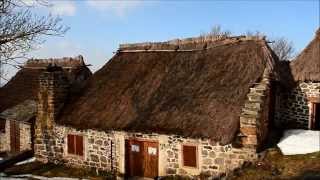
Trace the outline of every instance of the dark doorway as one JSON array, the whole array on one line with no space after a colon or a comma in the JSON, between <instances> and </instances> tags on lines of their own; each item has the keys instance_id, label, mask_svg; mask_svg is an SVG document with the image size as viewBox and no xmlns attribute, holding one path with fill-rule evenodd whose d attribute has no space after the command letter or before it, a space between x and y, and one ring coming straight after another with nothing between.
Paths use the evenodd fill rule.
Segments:
<instances>
[{"instance_id":1,"label":"dark doorway","mask_svg":"<svg viewBox=\"0 0 320 180\"><path fill-rule=\"evenodd\" d=\"M314 130L320 130L320 103L314 103L313 106L314 123Z\"/></svg>"},{"instance_id":2,"label":"dark doorway","mask_svg":"<svg viewBox=\"0 0 320 180\"><path fill-rule=\"evenodd\" d=\"M156 142L141 141L135 140L126 140L125 143L125 162L126 160L125 167L127 176L131 176L148 177L153 178L157 176L158 176L158 143Z\"/></svg>"}]
</instances>

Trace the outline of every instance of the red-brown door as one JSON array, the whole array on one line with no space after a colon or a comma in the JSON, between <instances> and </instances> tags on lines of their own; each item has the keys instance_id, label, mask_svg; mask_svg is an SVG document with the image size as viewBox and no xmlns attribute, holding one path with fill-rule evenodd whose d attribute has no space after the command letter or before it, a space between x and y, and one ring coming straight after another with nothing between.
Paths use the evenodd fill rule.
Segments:
<instances>
[{"instance_id":1,"label":"red-brown door","mask_svg":"<svg viewBox=\"0 0 320 180\"><path fill-rule=\"evenodd\" d=\"M313 129L316 130L320 130L320 103L314 103L313 106L313 114L312 112L313 116Z\"/></svg>"},{"instance_id":2,"label":"red-brown door","mask_svg":"<svg viewBox=\"0 0 320 180\"><path fill-rule=\"evenodd\" d=\"M10 121L10 144L11 152L16 153L14 152L19 152L20 150L20 136L19 123L15 121Z\"/></svg>"},{"instance_id":3,"label":"red-brown door","mask_svg":"<svg viewBox=\"0 0 320 180\"><path fill-rule=\"evenodd\" d=\"M134 140L126 140L125 144L126 148L126 153L125 157L126 161L126 174L129 176L152 177L151 178L158 176L158 143L154 142L150 142Z\"/></svg>"},{"instance_id":4,"label":"red-brown door","mask_svg":"<svg viewBox=\"0 0 320 180\"><path fill-rule=\"evenodd\" d=\"M151 178L158 176L158 143L156 142L144 142L144 177L153 177Z\"/></svg>"},{"instance_id":5,"label":"red-brown door","mask_svg":"<svg viewBox=\"0 0 320 180\"><path fill-rule=\"evenodd\" d=\"M143 176L143 143L140 141L131 140L127 141L127 146L126 148L128 153L126 158L128 161L126 166L128 169L128 175L133 176Z\"/></svg>"}]
</instances>

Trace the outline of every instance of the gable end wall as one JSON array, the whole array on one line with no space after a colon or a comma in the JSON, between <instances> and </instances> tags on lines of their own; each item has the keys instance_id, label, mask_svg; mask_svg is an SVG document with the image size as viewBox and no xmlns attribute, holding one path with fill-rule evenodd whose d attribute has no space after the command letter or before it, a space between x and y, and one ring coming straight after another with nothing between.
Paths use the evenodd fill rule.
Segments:
<instances>
[{"instance_id":1,"label":"gable end wall","mask_svg":"<svg viewBox=\"0 0 320 180\"><path fill-rule=\"evenodd\" d=\"M294 128L309 129L310 112L312 99L320 98L320 82L315 83L311 82L301 82L292 90L288 92L285 92L278 90L277 102L276 111L276 118L275 120L278 126L285 129Z\"/></svg>"}]
</instances>

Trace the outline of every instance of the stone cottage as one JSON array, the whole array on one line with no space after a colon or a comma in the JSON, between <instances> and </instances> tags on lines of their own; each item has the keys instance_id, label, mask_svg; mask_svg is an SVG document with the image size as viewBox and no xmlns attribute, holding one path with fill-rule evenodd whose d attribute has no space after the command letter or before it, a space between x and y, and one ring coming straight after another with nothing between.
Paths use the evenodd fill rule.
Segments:
<instances>
[{"instance_id":1,"label":"stone cottage","mask_svg":"<svg viewBox=\"0 0 320 180\"><path fill-rule=\"evenodd\" d=\"M304 50L298 55L296 59L289 63L287 63L288 68L287 69L284 78L291 87L281 88L277 94L277 121L281 127L288 128L300 128L305 129L320 130L320 29L318 29L314 38Z\"/></svg>"},{"instance_id":2,"label":"stone cottage","mask_svg":"<svg viewBox=\"0 0 320 180\"><path fill-rule=\"evenodd\" d=\"M121 45L116 54L97 72L89 80L82 93L75 95L70 90L70 83L60 67L50 68L41 75L38 96L38 113L36 123L35 155L38 160L44 162L63 163L70 166L84 168L92 168L104 171L111 171L129 176L154 177L172 175L199 176L219 176L239 167L246 161L254 161L257 157L257 150L264 142L268 133L268 124L273 115L273 101L272 85L277 79L275 71L277 60L264 38L239 36L240 37L203 37L161 42L130 44Z\"/></svg>"},{"instance_id":3,"label":"stone cottage","mask_svg":"<svg viewBox=\"0 0 320 180\"><path fill-rule=\"evenodd\" d=\"M32 138L34 130L33 129L35 120L37 103L33 100L27 100L19 104L0 113L0 121L1 125L0 138L0 152L7 152L16 153L22 151L29 150L33 149L33 142Z\"/></svg>"},{"instance_id":4,"label":"stone cottage","mask_svg":"<svg viewBox=\"0 0 320 180\"><path fill-rule=\"evenodd\" d=\"M39 89L39 76L47 69L48 65L63 67L63 72L71 83L72 90L76 93L80 91L86 79L87 79L91 76L91 72L85 65L82 57L80 56L74 58L50 59L34 59L28 60L25 64L9 82L4 87L0 88L0 152L6 152L17 153L21 151L34 149L33 148L34 124L37 113L37 96Z\"/></svg>"}]
</instances>

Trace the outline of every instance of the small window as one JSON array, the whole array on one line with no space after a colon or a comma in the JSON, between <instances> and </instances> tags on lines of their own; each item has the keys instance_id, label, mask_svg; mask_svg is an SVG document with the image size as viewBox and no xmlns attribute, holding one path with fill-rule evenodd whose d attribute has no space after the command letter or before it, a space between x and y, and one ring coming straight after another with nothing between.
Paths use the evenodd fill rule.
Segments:
<instances>
[{"instance_id":1,"label":"small window","mask_svg":"<svg viewBox=\"0 0 320 180\"><path fill-rule=\"evenodd\" d=\"M68 148L68 154L72 154L76 155L83 156L83 137L78 135L76 135L68 134L67 138Z\"/></svg>"},{"instance_id":2,"label":"small window","mask_svg":"<svg viewBox=\"0 0 320 180\"><path fill-rule=\"evenodd\" d=\"M134 152L140 152L140 146L138 145L132 144L131 147L131 151Z\"/></svg>"},{"instance_id":3,"label":"small window","mask_svg":"<svg viewBox=\"0 0 320 180\"><path fill-rule=\"evenodd\" d=\"M148 154L151 155L157 155L157 148L153 147L148 147Z\"/></svg>"},{"instance_id":4,"label":"small window","mask_svg":"<svg viewBox=\"0 0 320 180\"><path fill-rule=\"evenodd\" d=\"M197 165L197 147L195 146L185 145L184 144L182 148L183 152L183 165L189 167L195 167L196 169Z\"/></svg>"},{"instance_id":5,"label":"small window","mask_svg":"<svg viewBox=\"0 0 320 180\"><path fill-rule=\"evenodd\" d=\"M0 133L5 133L5 130L6 120L2 119L0 119Z\"/></svg>"}]
</instances>

